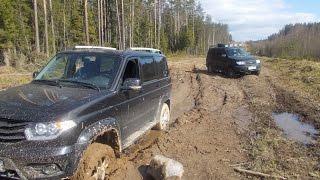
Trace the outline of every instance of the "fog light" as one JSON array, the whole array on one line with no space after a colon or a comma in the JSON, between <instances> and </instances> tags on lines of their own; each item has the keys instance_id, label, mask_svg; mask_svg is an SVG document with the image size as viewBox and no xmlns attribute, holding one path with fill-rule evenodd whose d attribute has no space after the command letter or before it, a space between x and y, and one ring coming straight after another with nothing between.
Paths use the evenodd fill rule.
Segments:
<instances>
[{"instance_id":1,"label":"fog light","mask_svg":"<svg viewBox=\"0 0 320 180\"><path fill-rule=\"evenodd\" d=\"M1 159L0 162L0 173L5 172L4 163Z\"/></svg>"},{"instance_id":2,"label":"fog light","mask_svg":"<svg viewBox=\"0 0 320 180\"><path fill-rule=\"evenodd\" d=\"M42 169L42 172L46 175L50 175L60 172L60 168L55 164L51 164L46 166L45 165Z\"/></svg>"}]
</instances>

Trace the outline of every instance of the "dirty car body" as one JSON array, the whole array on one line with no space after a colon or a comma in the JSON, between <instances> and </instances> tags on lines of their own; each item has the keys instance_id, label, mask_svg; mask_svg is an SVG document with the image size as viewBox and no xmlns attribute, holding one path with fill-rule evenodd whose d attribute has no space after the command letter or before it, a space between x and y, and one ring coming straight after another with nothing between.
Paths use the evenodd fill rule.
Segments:
<instances>
[{"instance_id":1,"label":"dirty car body","mask_svg":"<svg viewBox=\"0 0 320 180\"><path fill-rule=\"evenodd\" d=\"M163 55L130 51L96 50L71 50L57 54L35 78L31 83L13 88L0 92L0 177L5 177L27 179L54 179L72 176L76 169L84 151L92 141L102 134L109 132L113 133L111 143L117 154L129 146L143 134L157 123L157 117L161 104L170 102L171 82L165 57ZM135 83L140 87L131 88L126 86L126 84Z\"/></svg>"},{"instance_id":2,"label":"dirty car body","mask_svg":"<svg viewBox=\"0 0 320 180\"><path fill-rule=\"evenodd\" d=\"M252 74L259 75L261 68L261 61L252 56L241 48L237 47L213 47L211 48L210 48L207 55L206 64L208 71L215 72L221 72L226 74L230 76L235 75L239 75Z\"/></svg>"}]
</instances>

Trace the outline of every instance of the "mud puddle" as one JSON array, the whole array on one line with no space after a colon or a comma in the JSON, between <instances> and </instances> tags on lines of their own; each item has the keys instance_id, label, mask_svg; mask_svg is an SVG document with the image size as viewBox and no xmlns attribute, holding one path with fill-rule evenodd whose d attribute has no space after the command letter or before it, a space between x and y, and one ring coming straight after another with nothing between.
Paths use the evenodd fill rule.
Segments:
<instances>
[{"instance_id":1,"label":"mud puddle","mask_svg":"<svg viewBox=\"0 0 320 180\"><path fill-rule=\"evenodd\" d=\"M285 135L288 139L296 141L305 144L305 145L314 144L316 143L316 139L319 134L319 133L315 128L313 125L305 123L300 121L301 117L297 114L289 113L285 112L283 113L273 113L273 117L278 127L282 128L283 130Z\"/></svg>"}]
</instances>

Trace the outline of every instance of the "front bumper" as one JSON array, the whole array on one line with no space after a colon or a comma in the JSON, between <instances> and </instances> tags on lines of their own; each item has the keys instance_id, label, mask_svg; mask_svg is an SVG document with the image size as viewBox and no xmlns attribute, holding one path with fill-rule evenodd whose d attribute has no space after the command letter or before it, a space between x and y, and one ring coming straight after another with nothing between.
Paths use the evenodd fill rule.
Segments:
<instances>
[{"instance_id":1,"label":"front bumper","mask_svg":"<svg viewBox=\"0 0 320 180\"><path fill-rule=\"evenodd\" d=\"M0 159L3 163L3 168L0 168L0 177L7 177L15 179L58 179L72 176L76 169L80 158L86 146L85 144L76 144L71 146L57 147L51 148L53 147L30 148L16 149L14 152L10 147L0 150Z\"/></svg>"},{"instance_id":2,"label":"front bumper","mask_svg":"<svg viewBox=\"0 0 320 180\"><path fill-rule=\"evenodd\" d=\"M260 72L261 68L261 65L260 64L256 64L254 65L242 65L242 66L240 65L234 66L233 69L236 74L251 74L255 73ZM256 68L251 68L254 67Z\"/></svg>"}]
</instances>

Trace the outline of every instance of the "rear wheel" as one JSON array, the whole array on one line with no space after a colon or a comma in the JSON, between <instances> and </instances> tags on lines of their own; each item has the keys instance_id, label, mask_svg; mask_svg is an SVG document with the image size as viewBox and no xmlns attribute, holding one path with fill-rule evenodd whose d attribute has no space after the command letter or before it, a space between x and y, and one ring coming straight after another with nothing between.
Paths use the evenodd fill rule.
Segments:
<instances>
[{"instance_id":1,"label":"rear wheel","mask_svg":"<svg viewBox=\"0 0 320 180\"><path fill-rule=\"evenodd\" d=\"M162 106L159 118L158 119L158 124L154 127L158 130L164 130L168 129L170 121L170 110L168 104L164 103Z\"/></svg>"},{"instance_id":2,"label":"rear wheel","mask_svg":"<svg viewBox=\"0 0 320 180\"><path fill-rule=\"evenodd\" d=\"M107 168L111 161L115 159L115 155L113 149L109 146L104 144L98 143L94 143L90 145L89 146L84 153L82 159L79 164L76 172L72 178L70 179L75 180L105 180L108 173Z\"/></svg>"},{"instance_id":3,"label":"rear wheel","mask_svg":"<svg viewBox=\"0 0 320 180\"><path fill-rule=\"evenodd\" d=\"M211 65L209 65L208 68L207 68L209 73L213 73L213 69Z\"/></svg>"}]
</instances>

